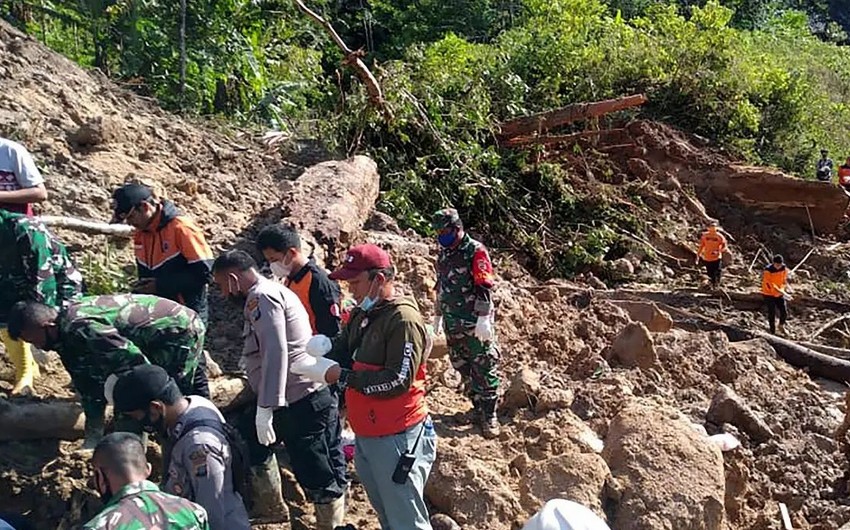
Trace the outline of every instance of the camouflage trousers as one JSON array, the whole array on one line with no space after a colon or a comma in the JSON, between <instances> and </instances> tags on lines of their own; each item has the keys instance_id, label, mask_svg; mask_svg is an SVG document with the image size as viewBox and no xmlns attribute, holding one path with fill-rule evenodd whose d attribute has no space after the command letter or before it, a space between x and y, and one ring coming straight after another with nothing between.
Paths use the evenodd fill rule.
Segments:
<instances>
[{"instance_id":1,"label":"camouflage trousers","mask_svg":"<svg viewBox=\"0 0 850 530\"><path fill-rule=\"evenodd\" d=\"M497 343L493 341L483 343L470 332L453 332L446 335L452 366L461 374L466 392L473 402L495 400L500 382L498 371L500 363L500 353Z\"/></svg>"}]
</instances>

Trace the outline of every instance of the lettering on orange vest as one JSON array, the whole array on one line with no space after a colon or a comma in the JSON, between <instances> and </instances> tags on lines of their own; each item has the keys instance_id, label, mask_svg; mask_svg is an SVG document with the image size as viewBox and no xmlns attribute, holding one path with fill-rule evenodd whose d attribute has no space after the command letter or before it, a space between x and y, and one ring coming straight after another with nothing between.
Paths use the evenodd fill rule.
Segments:
<instances>
[{"instance_id":1,"label":"lettering on orange vest","mask_svg":"<svg viewBox=\"0 0 850 530\"><path fill-rule=\"evenodd\" d=\"M370 436L374 437L392 435L402 432L424 420L428 413L425 397L426 362L422 362L408 391L399 396L388 398L376 398L365 395L352 388L346 389L346 404L348 408L348 419L354 432L359 436ZM379 371L385 367L354 361L353 370Z\"/></svg>"}]
</instances>

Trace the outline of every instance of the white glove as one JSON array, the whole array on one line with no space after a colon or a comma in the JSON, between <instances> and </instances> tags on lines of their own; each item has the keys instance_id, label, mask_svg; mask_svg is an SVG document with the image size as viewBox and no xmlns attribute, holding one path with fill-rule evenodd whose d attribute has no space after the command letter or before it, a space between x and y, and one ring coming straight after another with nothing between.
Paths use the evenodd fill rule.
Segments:
<instances>
[{"instance_id":1,"label":"white glove","mask_svg":"<svg viewBox=\"0 0 850 530\"><path fill-rule=\"evenodd\" d=\"M441 335L443 332L443 319L442 315L435 315L433 318L432 325L435 335Z\"/></svg>"},{"instance_id":2,"label":"white glove","mask_svg":"<svg viewBox=\"0 0 850 530\"><path fill-rule=\"evenodd\" d=\"M474 334L476 338L482 342L490 342L493 336L493 327L491 319L489 315L485 316L479 316L476 325Z\"/></svg>"},{"instance_id":3,"label":"white glove","mask_svg":"<svg viewBox=\"0 0 850 530\"><path fill-rule=\"evenodd\" d=\"M315 335L306 343L306 353L313 357L322 357L332 350L332 344L331 339L324 335Z\"/></svg>"},{"instance_id":4,"label":"white glove","mask_svg":"<svg viewBox=\"0 0 850 530\"><path fill-rule=\"evenodd\" d=\"M273 408L258 407L256 412L255 423L258 440L261 445L266 446L273 444L276 440L276 436L273 427Z\"/></svg>"},{"instance_id":5,"label":"white glove","mask_svg":"<svg viewBox=\"0 0 850 530\"><path fill-rule=\"evenodd\" d=\"M106 400L109 405L114 405L114 389L116 384L118 380L118 376L114 374L110 374L107 378L104 385L104 396Z\"/></svg>"},{"instance_id":6,"label":"white glove","mask_svg":"<svg viewBox=\"0 0 850 530\"><path fill-rule=\"evenodd\" d=\"M292 365L290 369L294 373L305 377L315 382L327 384L326 375L327 371L332 367L339 364L332 360L322 357L309 357L296 365Z\"/></svg>"}]
</instances>

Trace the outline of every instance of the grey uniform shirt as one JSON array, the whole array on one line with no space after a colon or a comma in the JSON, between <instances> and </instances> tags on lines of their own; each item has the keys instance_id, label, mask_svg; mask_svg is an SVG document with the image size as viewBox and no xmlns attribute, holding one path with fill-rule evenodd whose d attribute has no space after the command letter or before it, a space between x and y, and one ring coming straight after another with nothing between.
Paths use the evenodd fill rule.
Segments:
<instances>
[{"instance_id":1,"label":"grey uniform shirt","mask_svg":"<svg viewBox=\"0 0 850 530\"><path fill-rule=\"evenodd\" d=\"M257 396L258 407L283 407L294 403L323 386L290 371L290 366L303 362L307 357L305 347L312 334L309 317L302 303L294 292L277 282L262 278L249 291L244 311L245 326L243 333L245 341L242 353L250 386Z\"/></svg>"},{"instance_id":2,"label":"grey uniform shirt","mask_svg":"<svg viewBox=\"0 0 850 530\"><path fill-rule=\"evenodd\" d=\"M200 396L189 396L189 407L179 418L170 434L172 439L181 437L172 448L163 490L190 500L202 506L208 512L210 530L251 530L249 518L241 496L233 489L232 458L231 448L224 435L209 427L200 426L181 436L183 426L195 421L211 419L224 422L224 418L212 402Z\"/></svg>"}]
</instances>

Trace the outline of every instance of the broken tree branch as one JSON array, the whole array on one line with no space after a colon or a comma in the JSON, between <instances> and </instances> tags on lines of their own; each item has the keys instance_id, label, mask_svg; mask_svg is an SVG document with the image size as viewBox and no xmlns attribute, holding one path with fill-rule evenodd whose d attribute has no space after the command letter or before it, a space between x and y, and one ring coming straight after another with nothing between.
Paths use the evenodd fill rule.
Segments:
<instances>
[{"instance_id":1,"label":"broken tree branch","mask_svg":"<svg viewBox=\"0 0 850 530\"><path fill-rule=\"evenodd\" d=\"M518 118L501 124L499 136L505 141L513 137L524 136L541 133L553 128L584 119L601 116L610 113L641 105L647 101L646 95L639 94L603 101L577 104L529 116Z\"/></svg>"},{"instance_id":2,"label":"broken tree branch","mask_svg":"<svg viewBox=\"0 0 850 530\"><path fill-rule=\"evenodd\" d=\"M809 341L813 341L822 334L830 329L837 324L842 322L850 318L850 314L845 314L830 320L819 328L809 337Z\"/></svg>"},{"instance_id":3,"label":"broken tree branch","mask_svg":"<svg viewBox=\"0 0 850 530\"><path fill-rule=\"evenodd\" d=\"M100 222L84 220L70 217L60 216L40 216L39 220L49 227L62 228L95 235L103 235L121 237L131 237L133 232L133 227L123 224L112 224Z\"/></svg>"},{"instance_id":4,"label":"broken tree branch","mask_svg":"<svg viewBox=\"0 0 850 530\"><path fill-rule=\"evenodd\" d=\"M361 50L353 50L349 48L329 22L319 14L312 10L301 0L293 0L299 10L310 18L318 25L325 30L340 49L345 55L342 64L353 69L366 88L369 95L370 103L384 114L385 118L389 119L392 117L386 105L380 85L374 76L361 58L366 54Z\"/></svg>"}]
</instances>

